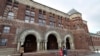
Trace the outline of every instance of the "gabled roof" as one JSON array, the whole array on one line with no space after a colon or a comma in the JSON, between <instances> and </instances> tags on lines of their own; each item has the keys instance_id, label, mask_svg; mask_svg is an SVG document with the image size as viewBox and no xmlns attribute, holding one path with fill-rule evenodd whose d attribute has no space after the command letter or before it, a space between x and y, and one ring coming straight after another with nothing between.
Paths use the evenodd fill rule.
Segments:
<instances>
[{"instance_id":1,"label":"gabled roof","mask_svg":"<svg viewBox=\"0 0 100 56\"><path fill-rule=\"evenodd\" d=\"M68 13L69 15L76 14L81 14L81 13L74 9L71 9Z\"/></svg>"}]
</instances>

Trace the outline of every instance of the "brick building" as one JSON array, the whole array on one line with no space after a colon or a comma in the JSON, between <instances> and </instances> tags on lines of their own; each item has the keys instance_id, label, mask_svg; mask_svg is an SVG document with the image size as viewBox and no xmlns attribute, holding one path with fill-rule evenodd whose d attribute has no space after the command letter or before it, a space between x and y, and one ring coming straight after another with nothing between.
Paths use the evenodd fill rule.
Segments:
<instances>
[{"instance_id":1,"label":"brick building","mask_svg":"<svg viewBox=\"0 0 100 56\"><path fill-rule=\"evenodd\" d=\"M90 35L88 29L87 23L86 21L82 19L82 14L74 9L71 10L67 13L62 12L53 8L46 6L31 0L0 0L0 49L6 52L7 50L11 52L18 52L20 51L20 47L24 47L24 52L33 52L47 50L56 50L63 46L64 45L67 49L72 50L89 50L92 49L88 46L91 46L91 42L87 41L90 39Z\"/></svg>"},{"instance_id":2,"label":"brick building","mask_svg":"<svg viewBox=\"0 0 100 56\"><path fill-rule=\"evenodd\" d=\"M93 33L90 33L90 37L92 41L89 46L90 46L90 49L93 50L98 50L96 49L100 50L100 31L95 34Z\"/></svg>"}]
</instances>

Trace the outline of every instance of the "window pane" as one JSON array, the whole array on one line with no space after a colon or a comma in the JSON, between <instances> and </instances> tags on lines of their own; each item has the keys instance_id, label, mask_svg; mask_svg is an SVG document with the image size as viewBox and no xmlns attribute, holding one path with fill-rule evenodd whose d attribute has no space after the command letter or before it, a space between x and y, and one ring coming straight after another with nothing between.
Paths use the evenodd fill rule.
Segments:
<instances>
[{"instance_id":1,"label":"window pane","mask_svg":"<svg viewBox=\"0 0 100 56\"><path fill-rule=\"evenodd\" d=\"M25 22L28 23L29 23L30 16L29 18L29 16L25 16Z\"/></svg>"},{"instance_id":2,"label":"window pane","mask_svg":"<svg viewBox=\"0 0 100 56\"><path fill-rule=\"evenodd\" d=\"M43 18L43 15L41 14L39 14L39 18Z\"/></svg>"},{"instance_id":3,"label":"window pane","mask_svg":"<svg viewBox=\"0 0 100 56\"><path fill-rule=\"evenodd\" d=\"M39 25L43 26L43 20L41 19L39 19Z\"/></svg>"},{"instance_id":4,"label":"window pane","mask_svg":"<svg viewBox=\"0 0 100 56\"><path fill-rule=\"evenodd\" d=\"M34 23L34 18L31 18L30 23Z\"/></svg>"},{"instance_id":5,"label":"window pane","mask_svg":"<svg viewBox=\"0 0 100 56\"><path fill-rule=\"evenodd\" d=\"M46 22L47 21L43 20L43 24L46 24Z\"/></svg>"},{"instance_id":6,"label":"window pane","mask_svg":"<svg viewBox=\"0 0 100 56\"><path fill-rule=\"evenodd\" d=\"M9 12L8 15L8 17L6 18L10 19L14 19L14 13L13 12Z\"/></svg>"},{"instance_id":7,"label":"window pane","mask_svg":"<svg viewBox=\"0 0 100 56\"><path fill-rule=\"evenodd\" d=\"M6 46L7 40L8 39L0 39L0 46Z\"/></svg>"},{"instance_id":8,"label":"window pane","mask_svg":"<svg viewBox=\"0 0 100 56\"><path fill-rule=\"evenodd\" d=\"M27 15L30 15L30 11L28 10L27 9L25 14Z\"/></svg>"},{"instance_id":9,"label":"window pane","mask_svg":"<svg viewBox=\"0 0 100 56\"><path fill-rule=\"evenodd\" d=\"M54 22L51 21L50 24L50 26L54 26Z\"/></svg>"},{"instance_id":10,"label":"window pane","mask_svg":"<svg viewBox=\"0 0 100 56\"><path fill-rule=\"evenodd\" d=\"M11 27L5 26L3 30L3 33L9 33L10 32L10 28Z\"/></svg>"},{"instance_id":11,"label":"window pane","mask_svg":"<svg viewBox=\"0 0 100 56\"><path fill-rule=\"evenodd\" d=\"M35 16L35 12L31 12L31 16Z\"/></svg>"}]
</instances>

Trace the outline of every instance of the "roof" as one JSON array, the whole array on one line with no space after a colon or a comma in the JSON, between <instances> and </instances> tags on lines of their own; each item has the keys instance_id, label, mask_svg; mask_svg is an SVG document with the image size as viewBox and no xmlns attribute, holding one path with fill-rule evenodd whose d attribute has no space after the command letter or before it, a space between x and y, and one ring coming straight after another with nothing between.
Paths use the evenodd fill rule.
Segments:
<instances>
[{"instance_id":1,"label":"roof","mask_svg":"<svg viewBox=\"0 0 100 56\"><path fill-rule=\"evenodd\" d=\"M99 34L91 33L89 33L91 37L92 36L95 35L96 36L100 36Z\"/></svg>"},{"instance_id":2,"label":"roof","mask_svg":"<svg viewBox=\"0 0 100 56\"><path fill-rule=\"evenodd\" d=\"M68 13L69 15L76 14L81 14L81 13L74 9L71 9Z\"/></svg>"}]
</instances>

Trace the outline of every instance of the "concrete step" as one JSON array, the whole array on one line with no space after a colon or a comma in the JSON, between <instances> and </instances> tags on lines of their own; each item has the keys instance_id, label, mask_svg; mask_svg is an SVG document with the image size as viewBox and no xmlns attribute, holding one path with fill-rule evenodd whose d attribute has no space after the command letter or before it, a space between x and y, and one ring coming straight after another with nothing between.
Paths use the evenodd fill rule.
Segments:
<instances>
[{"instance_id":1,"label":"concrete step","mask_svg":"<svg viewBox=\"0 0 100 56\"><path fill-rule=\"evenodd\" d=\"M1 48L0 51L0 56L8 56L14 53L15 51L15 49L13 48Z\"/></svg>"},{"instance_id":2,"label":"concrete step","mask_svg":"<svg viewBox=\"0 0 100 56\"><path fill-rule=\"evenodd\" d=\"M87 56L100 56L100 53L94 53L96 54L86 55Z\"/></svg>"}]
</instances>

